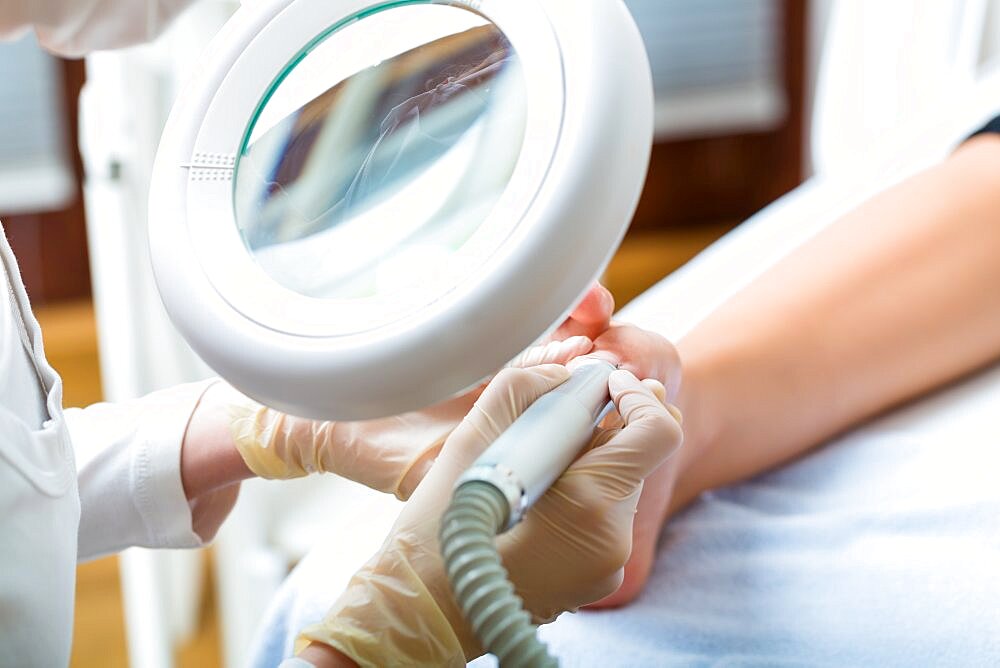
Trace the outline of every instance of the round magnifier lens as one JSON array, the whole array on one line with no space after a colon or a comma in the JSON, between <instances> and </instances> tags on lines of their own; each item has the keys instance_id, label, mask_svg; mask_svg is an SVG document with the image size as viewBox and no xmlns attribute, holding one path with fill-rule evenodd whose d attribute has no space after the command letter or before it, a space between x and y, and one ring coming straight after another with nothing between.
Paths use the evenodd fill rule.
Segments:
<instances>
[{"instance_id":1,"label":"round magnifier lens","mask_svg":"<svg viewBox=\"0 0 1000 668\"><path fill-rule=\"evenodd\" d=\"M277 0L245 4L233 17L178 100L163 134L150 191L150 246L156 280L168 312L191 346L219 375L248 395L283 411L314 418L360 420L404 412L441 401L495 371L559 320L600 271L619 242L640 192L651 140L652 87L640 36L623 3L532 0Z\"/></svg>"},{"instance_id":2,"label":"round magnifier lens","mask_svg":"<svg viewBox=\"0 0 1000 668\"><path fill-rule=\"evenodd\" d=\"M238 153L233 190L236 219L244 244L260 267L279 284L307 297L331 300L370 300L384 306L383 324L402 315L391 305L400 294L411 308L415 293L425 304L465 281L517 222L510 219L488 223L513 174L525 137L527 92L519 58L506 37L492 22L472 11L448 5L412 4L399 6L388 5L339 23L304 48L265 94Z\"/></svg>"}]
</instances>

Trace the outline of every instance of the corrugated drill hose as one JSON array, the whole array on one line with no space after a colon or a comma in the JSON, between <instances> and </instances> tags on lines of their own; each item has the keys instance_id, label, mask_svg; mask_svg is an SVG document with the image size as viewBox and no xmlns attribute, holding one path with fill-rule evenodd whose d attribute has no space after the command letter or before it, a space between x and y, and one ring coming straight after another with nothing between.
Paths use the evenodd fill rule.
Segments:
<instances>
[{"instance_id":1,"label":"corrugated drill hose","mask_svg":"<svg viewBox=\"0 0 1000 668\"><path fill-rule=\"evenodd\" d=\"M555 668L559 663L548 652L547 648L537 637L537 631L508 578L495 544L495 538L507 522L507 500L497 488L485 482L471 481L460 486L455 492L450 506L442 519L440 537L445 568L458 603L484 648L496 656L504 668Z\"/></svg>"}]
</instances>

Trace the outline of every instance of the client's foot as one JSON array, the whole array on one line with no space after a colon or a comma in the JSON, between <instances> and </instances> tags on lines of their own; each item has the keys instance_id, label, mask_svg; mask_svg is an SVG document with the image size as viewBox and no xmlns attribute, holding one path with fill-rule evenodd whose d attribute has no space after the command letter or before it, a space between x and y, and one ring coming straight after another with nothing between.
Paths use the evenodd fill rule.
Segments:
<instances>
[{"instance_id":1,"label":"client's foot","mask_svg":"<svg viewBox=\"0 0 1000 668\"><path fill-rule=\"evenodd\" d=\"M623 606L631 602L641 593L652 570L659 534L667 515L675 478L675 469L674 460L670 459L645 480L633 525L633 540L631 556L626 564L623 583L616 592L586 607L593 608L607 608Z\"/></svg>"}]
</instances>

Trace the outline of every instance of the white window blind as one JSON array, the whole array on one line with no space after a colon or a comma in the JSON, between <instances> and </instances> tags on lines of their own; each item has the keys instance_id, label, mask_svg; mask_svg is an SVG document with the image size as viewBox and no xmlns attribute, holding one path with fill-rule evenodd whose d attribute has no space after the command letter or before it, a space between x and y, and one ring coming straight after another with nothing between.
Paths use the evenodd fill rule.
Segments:
<instances>
[{"instance_id":1,"label":"white window blind","mask_svg":"<svg viewBox=\"0 0 1000 668\"><path fill-rule=\"evenodd\" d=\"M781 71L781 7L778 0L626 0L643 36L651 63L656 94L656 124L658 137L685 135L709 135L744 130L773 128L782 122L786 107Z\"/></svg>"},{"instance_id":2,"label":"white window blind","mask_svg":"<svg viewBox=\"0 0 1000 668\"><path fill-rule=\"evenodd\" d=\"M62 114L61 71L55 58L40 49L32 36L13 42L0 44L0 213L37 212L62 208L73 197L74 177L67 158L66 134Z\"/></svg>"}]
</instances>

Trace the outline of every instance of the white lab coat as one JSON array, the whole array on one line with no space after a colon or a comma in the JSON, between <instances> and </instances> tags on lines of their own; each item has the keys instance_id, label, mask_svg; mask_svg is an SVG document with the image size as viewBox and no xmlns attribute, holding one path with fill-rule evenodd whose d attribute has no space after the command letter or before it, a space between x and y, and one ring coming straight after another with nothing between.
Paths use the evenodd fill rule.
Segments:
<instances>
[{"instance_id":1,"label":"white lab coat","mask_svg":"<svg viewBox=\"0 0 1000 668\"><path fill-rule=\"evenodd\" d=\"M79 57L91 51L118 48L151 40L162 31L169 22L194 0L0 0L0 38L10 38L31 29L35 31L41 44L52 51L68 57Z\"/></svg>"},{"instance_id":2,"label":"white lab coat","mask_svg":"<svg viewBox=\"0 0 1000 668\"><path fill-rule=\"evenodd\" d=\"M150 547L193 547L202 543L192 529L191 512L180 480L180 446L187 423L207 383L179 386L131 404L101 404L85 409L62 410L62 381L45 359L40 329L32 316L12 253L0 233L0 449L0 666L56 666L68 664L72 630L76 559L87 559L135 545Z\"/></svg>"},{"instance_id":3,"label":"white lab coat","mask_svg":"<svg viewBox=\"0 0 1000 668\"><path fill-rule=\"evenodd\" d=\"M177 387L132 404L108 405L62 411L62 381L45 359L40 329L31 311L12 252L0 232L0 666L67 666L72 636L76 561L137 545L152 547L186 547L199 545L180 477L180 445L186 425L206 384ZM78 56L92 49L120 47L150 39L192 0L0 0L0 37L12 37L33 28L45 47L67 56Z\"/></svg>"}]
</instances>

